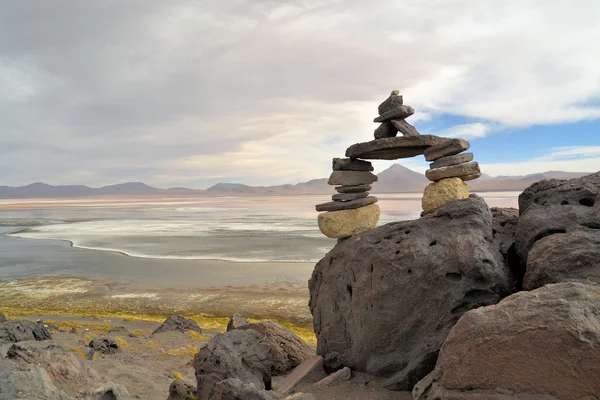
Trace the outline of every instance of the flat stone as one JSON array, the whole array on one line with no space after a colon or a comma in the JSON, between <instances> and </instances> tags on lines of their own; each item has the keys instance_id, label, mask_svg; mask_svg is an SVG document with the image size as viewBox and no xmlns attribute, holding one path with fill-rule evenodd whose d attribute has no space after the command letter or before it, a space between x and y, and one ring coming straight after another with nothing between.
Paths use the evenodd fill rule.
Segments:
<instances>
[{"instance_id":1,"label":"flat stone","mask_svg":"<svg viewBox=\"0 0 600 400\"><path fill-rule=\"evenodd\" d=\"M433 213L441 206L451 201L468 198L470 194L470 190L467 184L463 182L460 178L448 178L430 184L425 188L422 200L422 208L427 213Z\"/></svg>"},{"instance_id":2,"label":"flat stone","mask_svg":"<svg viewBox=\"0 0 600 400\"><path fill-rule=\"evenodd\" d=\"M471 174L459 177L464 181L470 181L475 180L481 177L482 175L482 173L474 173L476 174Z\"/></svg>"},{"instance_id":3,"label":"flat stone","mask_svg":"<svg viewBox=\"0 0 600 400\"><path fill-rule=\"evenodd\" d=\"M438 159L430 164L430 169L434 169L449 166L455 165L472 161L474 157L474 153L464 153L458 155L443 157Z\"/></svg>"},{"instance_id":4,"label":"flat stone","mask_svg":"<svg viewBox=\"0 0 600 400\"><path fill-rule=\"evenodd\" d=\"M467 177L473 179L472 176L480 173L480 169L477 162L469 162L465 163L456 165L434 169L427 170L425 174L428 179L432 181L438 181L446 178L459 177L457 178Z\"/></svg>"},{"instance_id":5,"label":"flat stone","mask_svg":"<svg viewBox=\"0 0 600 400\"><path fill-rule=\"evenodd\" d=\"M333 195L332 198L333 201L343 202L355 200L367 197L369 194L369 192L360 192L356 193L341 193Z\"/></svg>"},{"instance_id":6,"label":"flat stone","mask_svg":"<svg viewBox=\"0 0 600 400\"><path fill-rule=\"evenodd\" d=\"M303 362L281 381L276 389L280 393L284 395L288 393L298 385L304 382L317 382L327 377L327 375L324 369L324 364L322 356L313 356Z\"/></svg>"},{"instance_id":7,"label":"flat stone","mask_svg":"<svg viewBox=\"0 0 600 400\"><path fill-rule=\"evenodd\" d=\"M420 135L420 134L416 128L409 123L407 122L403 119L394 119L389 122L394 126L394 128L397 130L404 136L416 136Z\"/></svg>"},{"instance_id":8,"label":"flat stone","mask_svg":"<svg viewBox=\"0 0 600 400\"><path fill-rule=\"evenodd\" d=\"M387 112L374 119L374 122L384 122L393 119L404 119L414 114L414 109L409 106L402 105Z\"/></svg>"},{"instance_id":9,"label":"flat stone","mask_svg":"<svg viewBox=\"0 0 600 400\"><path fill-rule=\"evenodd\" d=\"M318 217L318 224L319 228L324 235L330 238L343 238L352 236L361 233L369 231L375 228L379 219L380 214L380 210L377 204L372 204L367 206L356 209L321 213Z\"/></svg>"},{"instance_id":10,"label":"flat stone","mask_svg":"<svg viewBox=\"0 0 600 400\"><path fill-rule=\"evenodd\" d=\"M390 121L386 121L381 124L376 130L375 128L374 135L375 139L378 139L392 137L396 137L398 130L394 127Z\"/></svg>"},{"instance_id":11,"label":"flat stone","mask_svg":"<svg viewBox=\"0 0 600 400\"><path fill-rule=\"evenodd\" d=\"M377 181L378 177L372 173L367 171L334 171L330 176L328 183L329 185L333 185L352 186L357 185L370 184Z\"/></svg>"},{"instance_id":12,"label":"flat stone","mask_svg":"<svg viewBox=\"0 0 600 400\"><path fill-rule=\"evenodd\" d=\"M378 114L381 115L387 112L399 107L403 105L403 96L399 94L399 90L393 90L388 98L378 106Z\"/></svg>"},{"instance_id":13,"label":"flat stone","mask_svg":"<svg viewBox=\"0 0 600 400\"><path fill-rule=\"evenodd\" d=\"M373 140L373 141L355 144L349 147L346 151L346 156L349 157L365 159L377 159L392 160L406 158L410 158L419 155L424 154L425 150L446 140L445 138L433 135L421 135L417 136L406 136Z\"/></svg>"},{"instance_id":14,"label":"flat stone","mask_svg":"<svg viewBox=\"0 0 600 400\"><path fill-rule=\"evenodd\" d=\"M346 367L334 373L323 379L314 385L318 387L326 386L330 386L339 382L346 381L350 380L352 376L351 369Z\"/></svg>"},{"instance_id":15,"label":"flat stone","mask_svg":"<svg viewBox=\"0 0 600 400\"><path fill-rule=\"evenodd\" d=\"M373 171L374 169L371 163L367 161L357 159L343 158L334 158L333 160L332 167L333 171Z\"/></svg>"},{"instance_id":16,"label":"flat stone","mask_svg":"<svg viewBox=\"0 0 600 400\"><path fill-rule=\"evenodd\" d=\"M334 189L339 193L356 193L367 192L371 190L373 186L369 185L351 185L347 186L343 186L337 187Z\"/></svg>"},{"instance_id":17,"label":"flat stone","mask_svg":"<svg viewBox=\"0 0 600 400\"><path fill-rule=\"evenodd\" d=\"M438 159L444 157L455 155L469 149L470 145L468 141L461 139L446 139L445 141L429 148L424 152L425 157L426 161L433 161Z\"/></svg>"},{"instance_id":18,"label":"flat stone","mask_svg":"<svg viewBox=\"0 0 600 400\"><path fill-rule=\"evenodd\" d=\"M336 201L324 203L316 205L316 211L320 212L327 211L338 211L354 209L366 206L375 203L379 200L375 196L371 196L365 198L348 201Z\"/></svg>"}]
</instances>

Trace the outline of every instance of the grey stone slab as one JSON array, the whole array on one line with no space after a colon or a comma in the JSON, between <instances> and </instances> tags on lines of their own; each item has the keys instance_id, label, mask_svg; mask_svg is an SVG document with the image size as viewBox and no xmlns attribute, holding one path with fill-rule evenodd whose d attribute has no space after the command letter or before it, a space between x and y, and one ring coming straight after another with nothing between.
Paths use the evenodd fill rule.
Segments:
<instances>
[{"instance_id":1,"label":"grey stone slab","mask_svg":"<svg viewBox=\"0 0 600 400\"><path fill-rule=\"evenodd\" d=\"M332 198L333 201L348 201L355 200L367 197L370 193L366 191L365 192L351 193L341 193L333 195Z\"/></svg>"},{"instance_id":2,"label":"grey stone slab","mask_svg":"<svg viewBox=\"0 0 600 400\"><path fill-rule=\"evenodd\" d=\"M320 212L331 211L337 211L354 209L366 206L375 203L379 200L374 196L364 198L345 202L337 201L329 202L316 205L316 211Z\"/></svg>"},{"instance_id":3,"label":"grey stone slab","mask_svg":"<svg viewBox=\"0 0 600 400\"><path fill-rule=\"evenodd\" d=\"M426 161L433 161L438 159L444 157L455 155L469 149L470 144L467 140L461 139L456 138L454 139L447 139L443 142L429 148L424 152L425 157Z\"/></svg>"},{"instance_id":4,"label":"grey stone slab","mask_svg":"<svg viewBox=\"0 0 600 400\"><path fill-rule=\"evenodd\" d=\"M350 186L344 186L336 187L335 190L339 193L352 193L367 192L371 190L373 186L369 185L354 185Z\"/></svg>"},{"instance_id":5,"label":"grey stone slab","mask_svg":"<svg viewBox=\"0 0 600 400\"><path fill-rule=\"evenodd\" d=\"M465 177L473 179L471 176L481 173L479 166L477 162L470 162L456 165L434 169L427 170L425 174L428 179L432 181L438 181L447 178L451 178L456 177L460 178Z\"/></svg>"},{"instance_id":6,"label":"grey stone slab","mask_svg":"<svg viewBox=\"0 0 600 400\"><path fill-rule=\"evenodd\" d=\"M333 160L332 167L333 171L373 171L374 169L371 163L367 161L357 159L343 158L334 158Z\"/></svg>"},{"instance_id":7,"label":"grey stone slab","mask_svg":"<svg viewBox=\"0 0 600 400\"><path fill-rule=\"evenodd\" d=\"M403 119L393 119L389 121L393 126L396 130L397 130L404 136L416 136L420 135L420 132L413 126L405 120Z\"/></svg>"},{"instance_id":8,"label":"grey stone slab","mask_svg":"<svg viewBox=\"0 0 600 400\"><path fill-rule=\"evenodd\" d=\"M414 114L414 110L411 106L402 105L387 112L374 119L374 122L383 122L394 119L404 119Z\"/></svg>"},{"instance_id":9,"label":"grey stone slab","mask_svg":"<svg viewBox=\"0 0 600 400\"><path fill-rule=\"evenodd\" d=\"M378 106L378 114L381 115L391 110L399 107L403 105L403 96L399 94L399 90L393 90L388 98Z\"/></svg>"},{"instance_id":10,"label":"grey stone slab","mask_svg":"<svg viewBox=\"0 0 600 400\"><path fill-rule=\"evenodd\" d=\"M455 165L472 161L474 157L474 153L463 153L458 155L443 157L438 159L430 164L430 169L434 169L449 166Z\"/></svg>"},{"instance_id":11,"label":"grey stone slab","mask_svg":"<svg viewBox=\"0 0 600 400\"><path fill-rule=\"evenodd\" d=\"M330 176L328 183L330 185L335 185L350 186L357 185L370 184L377 181L378 177L372 173L367 171L334 171Z\"/></svg>"},{"instance_id":12,"label":"grey stone slab","mask_svg":"<svg viewBox=\"0 0 600 400\"><path fill-rule=\"evenodd\" d=\"M351 157L365 159L377 159L392 160L412 157L423 154L430 147L440 143L448 139L433 135L419 135L417 136L406 136L390 138L378 139L368 142L355 144L349 147L346 151L346 156Z\"/></svg>"},{"instance_id":13,"label":"grey stone slab","mask_svg":"<svg viewBox=\"0 0 600 400\"><path fill-rule=\"evenodd\" d=\"M375 139L379 139L383 138L394 137L397 135L398 131L392 124L391 121L387 121L382 123L379 127L375 129L374 134Z\"/></svg>"}]
</instances>

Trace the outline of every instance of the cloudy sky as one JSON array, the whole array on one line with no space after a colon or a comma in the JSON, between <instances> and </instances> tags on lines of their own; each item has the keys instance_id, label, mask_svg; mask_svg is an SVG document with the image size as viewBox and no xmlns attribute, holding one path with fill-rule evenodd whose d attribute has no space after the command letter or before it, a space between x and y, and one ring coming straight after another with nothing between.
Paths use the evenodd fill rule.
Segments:
<instances>
[{"instance_id":1,"label":"cloudy sky","mask_svg":"<svg viewBox=\"0 0 600 400\"><path fill-rule=\"evenodd\" d=\"M409 120L423 133L463 137L469 140L484 173L492 175L517 175L551 170L600 171L600 0L296 0L155 0L0 0L0 185L19 185L39 181L55 184L83 184L98 186L126 181L142 181L160 187L184 186L202 188L217 182L241 182L251 184L294 183L329 175L331 157L342 156L350 144L372 140L377 106L395 88L417 112ZM421 157L399 162L418 171L424 171L426 165ZM379 161L378 171L391 164Z\"/></svg>"}]
</instances>

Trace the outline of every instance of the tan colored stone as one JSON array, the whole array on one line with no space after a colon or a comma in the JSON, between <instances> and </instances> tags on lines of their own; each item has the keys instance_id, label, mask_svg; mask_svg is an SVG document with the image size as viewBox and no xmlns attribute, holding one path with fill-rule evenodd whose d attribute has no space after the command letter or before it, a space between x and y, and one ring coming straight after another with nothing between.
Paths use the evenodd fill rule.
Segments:
<instances>
[{"instance_id":1,"label":"tan colored stone","mask_svg":"<svg viewBox=\"0 0 600 400\"><path fill-rule=\"evenodd\" d=\"M435 212L438 208L444 204L454 200L468 198L470 194L470 190L467 184L460 178L447 178L430 184L425 189L422 201L422 208L427 213Z\"/></svg>"},{"instance_id":2,"label":"tan colored stone","mask_svg":"<svg viewBox=\"0 0 600 400\"><path fill-rule=\"evenodd\" d=\"M360 233L368 231L375 228L380 216L380 210L377 204L372 204L367 206L355 209L321 213L318 217L318 224L321 231L325 236L332 238L345 238Z\"/></svg>"}]
</instances>

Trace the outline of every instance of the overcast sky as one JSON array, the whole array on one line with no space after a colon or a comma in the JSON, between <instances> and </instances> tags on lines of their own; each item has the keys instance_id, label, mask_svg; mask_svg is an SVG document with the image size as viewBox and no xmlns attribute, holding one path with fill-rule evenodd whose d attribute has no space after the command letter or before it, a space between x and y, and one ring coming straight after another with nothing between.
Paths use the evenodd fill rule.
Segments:
<instances>
[{"instance_id":1,"label":"overcast sky","mask_svg":"<svg viewBox=\"0 0 600 400\"><path fill-rule=\"evenodd\" d=\"M377 106L395 88L417 112L409 119L421 132L468 138L484 173L492 175L523 174L549 170L600 171L600 0L404 0L400 1L317 0L313 1L223 0L0 0L0 184L19 185L40 181L55 184L84 184L95 186L138 180L160 187L185 186L201 189L219 181L266 185L298 182L329 175L331 157L342 156L350 144L372 140ZM422 157L399 162L420 172L426 168ZM378 171L391 164L379 161Z\"/></svg>"}]
</instances>

